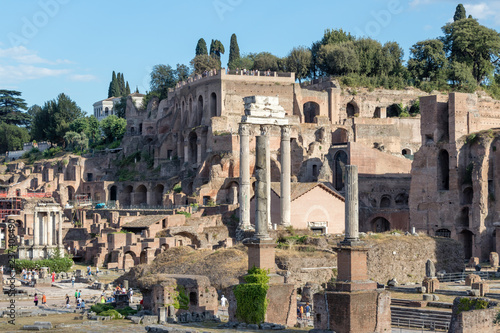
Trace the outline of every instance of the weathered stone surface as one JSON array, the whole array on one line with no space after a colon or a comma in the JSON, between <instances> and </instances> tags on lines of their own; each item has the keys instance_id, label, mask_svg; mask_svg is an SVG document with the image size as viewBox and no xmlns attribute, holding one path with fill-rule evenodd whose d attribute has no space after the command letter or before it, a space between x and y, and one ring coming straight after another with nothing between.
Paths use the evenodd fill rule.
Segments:
<instances>
[{"instance_id":1,"label":"weathered stone surface","mask_svg":"<svg viewBox=\"0 0 500 333\"><path fill-rule=\"evenodd\" d=\"M497 302L491 302L490 300L482 298L475 298L469 299L461 297L456 297L453 303L452 316L449 333L475 333L479 332L484 333L495 333L496 331L495 325L493 322L497 312L494 306L497 306ZM487 303L487 309L476 310L474 305L478 301ZM467 304L472 304L472 308L464 310L463 301L465 299Z\"/></svg>"},{"instance_id":2,"label":"weathered stone surface","mask_svg":"<svg viewBox=\"0 0 500 333\"><path fill-rule=\"evenodd\" d=\"M490 264L493 268L497 268L499 265L499 254L496 252L490 252L489 258Z\"/></svg>"},{"instance_id":3,"label":"weathered stone surface","mask_svg":"<svg viewBox=\"0 0 500 333\"><path fill-rule=\"evenodd\" d=\"M156 316L143 316L141 319L141 323L145 325L147 325L156 324L158 321L158 317Z\"/></svg>"},{"instance_id":4,"label":"weathered stone surface","mask_svg":"<svg viewBox=\"0 0 500 333\"><path fill-rule=\"evenodd\" d=\"M435 277L436 275L436 270L434 264L431 260L427 260L426 265L426 277L431 278Z\"/></svg>"}]
</instances>

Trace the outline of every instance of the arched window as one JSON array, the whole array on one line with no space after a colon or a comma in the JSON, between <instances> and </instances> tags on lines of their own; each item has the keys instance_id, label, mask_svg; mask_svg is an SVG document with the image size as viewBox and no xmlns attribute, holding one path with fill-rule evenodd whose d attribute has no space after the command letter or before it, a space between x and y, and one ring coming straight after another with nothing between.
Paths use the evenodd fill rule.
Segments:
<instances>
[{"instance_id":1,"label":"arched window","mask_svg":"<svg viewBox=\"0 0 500 333\"><path fill-rule=\"evenodd\" d=\"M357 116L359 116L359 108L357 104L353 101L351 102L349 102L346 107L347 117L350 118Z\"/></svg>"},{"instance_id":2,"label":"arched window","mask_svg":"<svg viewBox=\"0 0 500 333\"><path fill-rule=\"evenodd\" d=\"M308 102L303 105L304 118L304 122L307 123L314 123L315 117L320 115L320 111L319 104L318 104L314 102Z\"/></svg>"},{"instance_id":3,"label":"arched window","mask_svg":"<svg viewBox=\"0 0 500 333\"><path fill-rule=\"evenodd\" d=\"M380 201L380 208L387 208L391 207L391 197L388 195L383 195Z\"/></svg>"}]
</instances>

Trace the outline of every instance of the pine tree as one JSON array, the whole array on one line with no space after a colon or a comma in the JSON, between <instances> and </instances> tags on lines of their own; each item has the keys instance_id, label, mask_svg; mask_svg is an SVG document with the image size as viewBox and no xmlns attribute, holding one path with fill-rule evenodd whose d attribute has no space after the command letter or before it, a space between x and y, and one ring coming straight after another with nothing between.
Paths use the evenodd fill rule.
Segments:
<instances>
[{"instance_id":1,"label":"pine tree","mask_svg":"<svg viewBox=\"0 0 500 333\"><path fill-rule=\"evenodd\" d=\"M108 98L115 96L113 94L115 93L113 89L114 85L116 82L116 74L114 70L112 74L112 79L109 86L108 91Z\"/></svg>"},{"instance_id":2,"label":"pine tree","mask_svg":"<svg viewBox=\"0 0 500 333\"><path fill-rule=\"evenodd\" d=\"M139 93L139 90L137 85L136 88L135 93Z\"/></svg>"},{"instance_id":3,"label":"pine tree","mask_svg":"<svg viewBox=\"0 0 500 333\"><path fill-rule=\"evenodd\" d=\"M463 5L462 4L458 4L460 5L457 5L455 13L453 18L455 22L459 20L467 18L466 17L466 11Z\"/></svg>"},{"instance_id":4,"label":"pine tree","mask_svg":"<svg viewBox=\"0 0 500 333\"><path fill-rule=\"evenodd\" d=\"M202 55L206 55L208 54L207 50L207 46L205 40L202 38L201 37L198 41L197 46L196 44L195 56Z\"/></svg>"},{"instance_id":5,"label":"pine tree","mask_svg":"<svg viewBox=\"0 0 500 333\"><path fill-rule=\"evenodd\" d=\"M125 96L127 96L131 94L130 86L129 85L128 80L126 83Z\"/></svg>"},{"instance_id":6,"label":"pine tree","mask_svg":"<svg viewBox=\"0 0 500 333\"><path fill-rule=\"evenodd\" d=\"M230 48L229 55L228 68L232 70L237 68L238 67L237 63L240 58L240 55L239 48L236 35L233 33L230 40Z\"/></svg>"}]
</instances>

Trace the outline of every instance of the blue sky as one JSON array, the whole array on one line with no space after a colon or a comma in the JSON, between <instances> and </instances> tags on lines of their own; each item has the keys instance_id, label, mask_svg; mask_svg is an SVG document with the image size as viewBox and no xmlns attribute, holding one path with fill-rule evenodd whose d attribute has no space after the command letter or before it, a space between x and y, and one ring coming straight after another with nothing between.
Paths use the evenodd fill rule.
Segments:
<instances>
[{"instance_id":1,"label":"blue sky","mask_svg":"<svg viewBox=\"0 0 500 333\"><path fill-rule=\"evenodd\" d=\"M44 0L29 1L3 0L0 15L0 89L18 89L29 105L42 104L64 91L87 113L92 113L92 104L106 97L112 71L123 72L133 91L137 85L142 94L149 89L149 73L155 64L168 64L174 67L178 63L188 64L193 57L197 40L202 37L210 44L211 39L220 39L228 51L223 55L222 63L227 64L230 35L236 33L241 53L268 51L278 56L285 56L294 46L308 46L321 38L325 29L343 29L359 37L364 36L384 42L397 41L403 48L407 59L410 46L419 41L440 36L442 26L452 18L458 1L404 0L384 0L340 1L336 0L306 1L216 0L146 1ZM468 14L472 14L481 23L500 32L500 1L476 1L463 2Z\"/></svg>"}]
</instances>

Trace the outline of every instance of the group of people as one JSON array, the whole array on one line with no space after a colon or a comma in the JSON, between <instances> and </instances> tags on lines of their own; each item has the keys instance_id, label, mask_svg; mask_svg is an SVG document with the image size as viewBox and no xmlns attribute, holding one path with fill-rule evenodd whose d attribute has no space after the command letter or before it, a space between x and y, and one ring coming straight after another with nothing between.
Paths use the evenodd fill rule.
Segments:
<instances>
[{"instance_id":1,"label":"group of people","mask_svg":"<svg viewBox=\"0 0 500 333\"><path fill-rule=\"evenodd\" d=\"M37 281L39 278L39 271L37 270L31 270L23 269L21 273L23 280L27 281L28 284L32 286L35 286Z\"/></svg>"},{"instance_id":2,"label":"group of people","mask_svg":"<svg viewBox=\"0 0 500 333\"><path fill-rule=\"evenodd\" d=\"M307 302L305 306L303 305L299 305L297 308L297 315L298 319L310 319L311 311L311 307L308 302Z\"/></svg>"},{"instance_id":3,"label":"group of people","mask_svg":"<svg viewBox=\"0 0 500 333\"><path fill-rule=\"evenodd\" d=\"M75 294L74 295L75 297L76 309L85 309L85 300L82 299L81 294L82 293L81 290L75 290ZM70 298L68 294L66 294L65 298L66 308L70 308L71 307L70 302Z\"/></svg>"},{"instance_id":4,"label":"group of people","mask_svg":"<svg viewBox=\"0 0 500 333\"><path fill-rule=\"evenodd\" d=\"M91 266L87 266L87 275L90 276L92 275ZM95 275L97 276L99 273L99 269L96 265Z\"/></svg>"},{"instance_id":5,"label":"group of people","mask_svg":"<svg viewBox=\"0 0 500 333\"><path fill-rule=\"evenodd\" d=\"M271 76L271 70L264 71L252 70L247 70L246 68L242 69L237 68L236 71L236 75L245 75L256 76L260 74L262 76ZM229 74L229 68L227 71L227 74Z\"/></svg>"},{"instance_id":6,"label":"group of people","mask_svg":"<svg viewBox=\"0 0 500 333\"><path fill-rule=\"evenodd\" d=\"M38 306L39 298L38 299L38 295L36 292L34 295L34 302L35 306ZM47 301L47 299L45 293L43 293L41 299L42 297L42 305L45 305Z\"/></svg>"}]
</instances>

